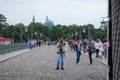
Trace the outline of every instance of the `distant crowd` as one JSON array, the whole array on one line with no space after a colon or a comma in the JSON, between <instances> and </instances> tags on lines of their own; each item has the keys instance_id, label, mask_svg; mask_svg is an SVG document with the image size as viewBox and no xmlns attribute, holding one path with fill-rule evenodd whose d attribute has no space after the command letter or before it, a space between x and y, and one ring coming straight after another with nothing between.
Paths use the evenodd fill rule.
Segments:
<instances>
[{"instance_id":1,"label":"distant crowd","mask_svg":"<svg viewBox=\"0 0 120 80\"><path fill-rule=\"evenodd\" d=\"M45 46L48 45L48 46L52 45L56 45L57 43L57 41L52 41L48 40L48 41L41 40L29 39L28 40L28 47L29 49L33 49L35 47Z\"/></svg>"}]
</instances>

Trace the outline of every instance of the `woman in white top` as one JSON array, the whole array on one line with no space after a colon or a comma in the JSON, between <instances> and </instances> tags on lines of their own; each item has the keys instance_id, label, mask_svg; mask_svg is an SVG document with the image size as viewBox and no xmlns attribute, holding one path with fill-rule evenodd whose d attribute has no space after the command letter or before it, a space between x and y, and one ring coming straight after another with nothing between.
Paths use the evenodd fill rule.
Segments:
<instances>
[{"instance_id":1,"label":"woman in white top","mask_svg":"<svg viewBox=\"0 0 120 80\"><path fill-rule=\"evenodd\" d=\"M99 58L99 44L97 39L94 46L96 50L96 58Z\"/></svg>"},{"instance_id":2,"label":"woman in white top","mask_svg":"<svg viewBox=\"0 0 120 80\"><path fill-rule=\"evenodd\" d=\"M66 53L69 49L69 47L68 42L64 42L66 43L65 47L65 51Z\"/></svg>"},{"instance_id":3,"label":"woman in white top","mask_svg":"<svg viewBox=\"0 0 120 80\"><path fill-rule=\"evenodd\" d=\"M103 49L103 45L100 39L98 39L99 47L99 58L102 59L102 53L104 50Z\"/></svg>"}]
</instances>

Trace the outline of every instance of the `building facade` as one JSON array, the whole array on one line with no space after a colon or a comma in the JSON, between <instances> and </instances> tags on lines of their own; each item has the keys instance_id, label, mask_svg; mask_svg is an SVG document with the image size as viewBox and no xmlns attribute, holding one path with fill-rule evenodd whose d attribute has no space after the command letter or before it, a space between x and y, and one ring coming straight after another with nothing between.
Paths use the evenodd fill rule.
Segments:
<instances>
[{"instance_id":1,"label":"building facade","mask_svg":"<svg viewBox=\"0 0 120 80\"><path fill-rule=\"evenodd\" d=\"M109 0L109 19L110 17L109 24L109 38L110 42L109 53L108 57L109 55L109 59L108 62L110 66L109 79L110 80L120 80L120 0Z\"/></svg>"},{"instance_id":2,"label":"building facade","mask_svg":"<svg viewBox=\"0 0 120 80\"><path fill-rule=\"evenodd\" d=\"M7 45L11 44L12 39L10 38L4 38L0 37L0 45Z\"/></svg>"}]
</instances>

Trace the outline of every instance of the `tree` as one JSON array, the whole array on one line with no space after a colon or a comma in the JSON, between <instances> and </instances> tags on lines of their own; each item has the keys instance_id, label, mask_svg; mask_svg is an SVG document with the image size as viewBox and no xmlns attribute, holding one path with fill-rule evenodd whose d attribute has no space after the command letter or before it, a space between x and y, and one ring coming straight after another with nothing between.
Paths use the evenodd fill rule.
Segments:
<instances>
[{"instance_id":1,"label":"tree","mask_svg":"<svg viewBox=\"0 0 120 80\"><path fill-rule=\"evenodd\" d=\"M40 39L44 38L42 37L49 34L46 34L47 27L45 26L41 23L37 22L38 23L30 23L28 27L28 31L30 39L31 38ZM35 35L35 33L36 33L36 34Z\"/></svg>"},{"instance_id":2,"label":"tree","mask_svg":"<svg viewBox=\"0 0 120 80\"><path fill-rule=\"evenodd\" d=\"M6 17L2 14L0 14L0 24L2 24L6 22Z\"/></svg>"},{"instance_id":3,"label":"tree","mask_svg":"<svg viewBox=\"0 0 120 80\"><path fill-rule=\"evenodd\" d=\"M20 23L19 23L15 25L16 29L15 27L16 30L14 31L18 32L18 37L16 38L18 41L19 42L23 42L23 40L26 40L24 34L25 36L24 32L25 34L25 28L24 24Z\"/></svg>"},{"instance_id":4,"label":"tree","mask_svg":"<svg viewBox=\"0 0 120 80\"><path fill-rule=\"evenodd\" d=\"M4 25L6 22L6 17L2 14L0 14L0 36L4 36L3 31Z\"/></svg>"},{"instance_id":5,"label":"tree","mask_svg":"<svg viewBox=\"0 0 120 80\"><path fill-rule=\"evenodd\" d=\"M94 30L94 38L95 40L99 38L102 40L102 41L107 40L107 36L106 31L105 31L101 29L98 29Z\"/></svg>"}]
</instances>

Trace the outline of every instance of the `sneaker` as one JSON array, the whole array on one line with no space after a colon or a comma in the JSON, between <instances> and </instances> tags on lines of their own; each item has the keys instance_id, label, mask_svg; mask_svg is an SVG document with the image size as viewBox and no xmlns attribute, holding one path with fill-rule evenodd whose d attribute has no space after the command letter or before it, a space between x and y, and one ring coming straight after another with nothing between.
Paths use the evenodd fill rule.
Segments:
<instances>
[{"instance_id":1,"label":"sneaker","mask_svg":"<svg viewBox=\"0 0 120 80\"><path fill-rule=\"evenodd\" d=\"M77 62L76 64L78 64Z\"/></svg>"},{"instance_id":2,"label":"sneaker","mask_svg":"<svg viewBox=\"0 0 120 80\"><path fill-rule=\"evenodd\" d=\"M59 67L57 67L56 70L59 70Z\"/></svg>"},{"instance_id":3,"label":"sneaker","mask_svg":"<svg viewBox=\"0 0 120 80\"><path fill-rule=\"evenodd\" d=\"M63 66L62 68L61 66L61 70L64 70Z\"/></svg>"}]
</instances>

